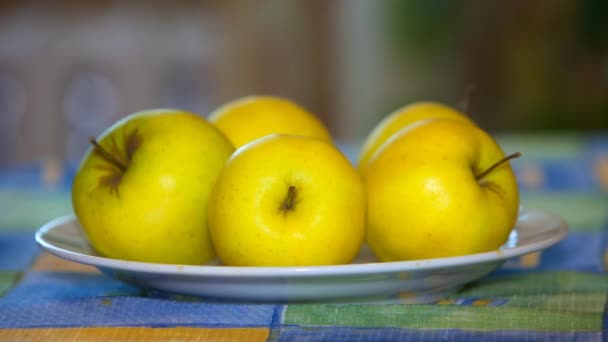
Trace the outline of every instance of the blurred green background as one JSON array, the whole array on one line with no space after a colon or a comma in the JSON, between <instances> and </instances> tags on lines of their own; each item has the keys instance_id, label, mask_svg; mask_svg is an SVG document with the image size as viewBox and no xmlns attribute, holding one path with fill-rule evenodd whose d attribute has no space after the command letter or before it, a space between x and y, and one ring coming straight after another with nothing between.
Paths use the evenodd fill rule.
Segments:
<instances>
[{"instance_id":1,"label":"blurred green background","mask_svg":"<svg viewBox=\"0 0 608 342\"><path fill-rule=\"evenodd\" d=\"M491 129L596 130L608 128L608 2L599 0L535 2L523 1L490 2L484 1L450 1L442 0L420 1L401 1L391 0L386 4L387 34L391 39L391 52L413 63L433 80L415 96L429 97L433 94L441 94L448 88L442 81L453 84L448 78L458 78L457 87L468 81L476 86L476 111L471 113ZM395 99L396 105L401 99Z\"/></svg>"},{"instance_id":2,"label":"blurred green background","mask_svg":"<svg viewBox=\"0 0 608 342\"><path fill-rule=\"evenodd\" d=\"M116 120L134 111L155 107L176 107L195 111L205 116L222 103L245 95L261 93L285 96L314 111L328 126L337 140L359 142L388 113L413 101L430 100L458 106L469 86L475 86L469 113L481 127L493 132L527 132L534 135L549 132L600 132L608 130L608 2L600 0L504 1L394 0L372 1L360 0L168 1L14 1L0 1L0 165L16 165L38 160L79 160L87 144L87 136L98 134Z\"/></svg>"}]
</instances>

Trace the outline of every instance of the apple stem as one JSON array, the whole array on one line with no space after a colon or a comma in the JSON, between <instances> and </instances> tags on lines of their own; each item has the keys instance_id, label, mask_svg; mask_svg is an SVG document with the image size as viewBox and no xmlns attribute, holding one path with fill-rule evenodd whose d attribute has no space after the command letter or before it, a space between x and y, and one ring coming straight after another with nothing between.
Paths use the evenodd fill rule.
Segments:
<instances>
[{"instance_id":1,"label":"apple stem","mask_svg":"<svg viewBox=\"0 0 608 342\"><path fill-rule=\"evenodd\" d=\"M104 158L119 168L122 172L126 172L126 166L118 159L110 153L98 143L98 141L93 137L89 137L89 141L102 156Z\"/></svg>"},{"instance_id":2,"label":"apple stem","mask_svg":"<svg viewBox=\"0 0 608 342\"><path fill-rule=\"evenodd\" d=\"M499 166L504 163L512 159L521 157L523 155L519 152L516 152L503 158L491 166L480 174L476 176L476 180L480 180Z\"/></svg>"},{"instance_id":3,"label":"apple stem","mask_svg":"<svg viewBox=\"0 0 608 342\"><path fill-rule=\"evenodd\" d=\"M294 185L290 185L288 189L288 191L287 195L285 199L282 203L280 208L281 210L286 212L292 210L294 206L296 201L297 189Z\"/></svg>"},{"instance_id":4,"label":"apple stem","mask_svg":"<svg viewBox=\"0 0 608 342\"><path fill-rule=\"evenodd\" d=\"M475 92L475 86L472 84L470 84L466 87L464 96L460 103L460 107L462 111L466 114L469 114L469 112L471 108L471 104L474 92Z\"/></svg>"}]
</instances>

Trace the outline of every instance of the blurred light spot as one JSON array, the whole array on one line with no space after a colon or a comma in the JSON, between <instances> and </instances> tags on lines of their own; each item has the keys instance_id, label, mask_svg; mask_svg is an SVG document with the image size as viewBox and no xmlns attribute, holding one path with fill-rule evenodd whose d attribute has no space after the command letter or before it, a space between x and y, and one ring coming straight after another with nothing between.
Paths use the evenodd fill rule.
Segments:
<instances>
[{"instance_id":1,"label":"blurred light spot","mask_svg":"<svg viewBox=\"0 0 608 342\"><path fill-rule=\"evenodd\" d=\"M439 179L433 177L429 177L424 185L426 192L431 195L436 204L443 208L447 208L450 204L450 198L448 194L449 192L444 190L443 185Z\"/></svg>"},{"instance_id":2,"label":"blurred light spot","mask_svg":"<svg viewBox=\"0 0 608 342\"><path fill-rule=\"evenodd\" d=\"M62 177L63 173L63 168L61 163L58 158L49 158L44 161L42 173L42 183L47 187L53 187L57 185Z\"/></svg>"},{"instance_id":3,"label":"blurred light spot","mask_svg":"<svg viewBox=\"0 0 608 342\"><path fill-rule=\"evenodd\" d=\"M79 161L84 155L84 154L90 145L88 138L91 136L96 136L99 132L96 130L80 129L82 130L73 130L68 136L66 140L66 156L67 160L72 161Z\"/></svg>"},{"instance_id":4,"label":"blurred light spot","mask_svg":"<svg viewBox=\"0 0 608 342\"><path fill-rule=\"evenodd\" d=\"M209 111L209 90L202 81L203 72L196 68L183 67L174 69L167 73L161 84L163 84L162 95L162 104L164 107L173 108L191 111L203 115Z\"/></svg>"},{"instance_id":5,"label":"blurred light spot","mask_svg":"<svg viewBox=\"0 0 608 342\"><path fill-rule=\"evenodd\" d=\"M523 267L527 268L531 268L535 267L539 265L540 257L540 252L536 252L529 254L525 255L520 258L520 265Z\"/></svg>"},{"instance_id":6,"label":"blurred light spot","mask_svg":"<svg viewBox=\"0 0 608 342\"><path fill-rule=\"evenodd\" d=\"M417 292L405 291L399 294L399 298L404 301L407 302L418 296Z\"/></svg>"},{"instance_id":7,"label":"blurred light spot","mask_svg":"<svg viewBox=\"0 0 608 342\"><path fill-rule=\"evenodd\" d=\"M544 175L542 170L537 164L531 163L522 167L521 174L521 181L526 188L533 189L539 189L543 187L544 181Z\"/></svg>"},{"instance_id":8,"label":"blurred light spot","mask_svg":"<svg viewBox=\"0 0 608 342\"><path fill-rule=\"evenodd\" d=\"M89 145L88 140L88 136L96 136L110 125L118 110L118 98L116 88L109 79L100 73L91 71L86 71L75 75L71 82L67 86L63 100L64 114L70 125L70 132L66 142L66 155L67 159L73 161L80 160L85 152Z\"/></svg>"},{"instance_id":9,"label":"blurred light spot","mask_svg":"<svg viewBox=\"0 0 608 342\"><path fill-rule=\"evenodd\" d=\"M471 304L474 306L486 306L492 302L491 299L477 299Z\"/></svg>"},{"instance_id":10,"label":"blurred light spot","mask_svg":"<svg viewBox=\"0 0 608 342\"><path fill-rule=\"evenodd\" d=\"M26 110L27 102L27 97L25 87L14 77L5 72L0 71L0 128L5 130L14 128L22 118Z\"/></svg>"},{"instance_id":11,"label":"blurred light spot","mask_svg":"<svg viewBox=\"0 0 608 342\"><path fill-rule=\"evenodd\" d=\"M436 304L445 305L453 305L474 306L501 306L507 303L509 301L504 298L486 298L464 297L466 298L448 299L442 299L436 302Z\"/></svg>"},{"instance_id":12,"label":"blurred light spot","mask_svg":"<svg viewBox=\"0 0 608 342\"><path fill-rule=\"evenodd\" d=\"M91 273L100 273L97 269L92 266L82 264L69 261L65 259L60 258L47 253L42 253L36 260L32 266L32 270L37 271L62 272L68 272Z\"/></svg>"},{"instance_id":13,"label":"blurred light spot","mask_svg":"<svg viewBox=\"0 0 608 342\"><path fill-rule=\"evenodd\" d=\"M68 84L63 101L64 112L67 118L73 126L100 129L105 128L111 121L118 109L118 100L117 93L113 84L106 77L99 73L95 72L82 72L74 77L72 81Z\"/></svg>"},{"instance_id":14,"label":"blurred light spot","mask_svg":"<svg viewBox=\"0 0 608 342\"><path fill-rule=\"evenodd\" d=\"M176 183L174 177L169 175L163 175L160 179L160 184L162 188L166 191L170 191L174 190Z\"/></svg>"},{"instance_id":15,"label":"blurred light spot","mask_svg":"<svg viewBox=\"0 0 608 342\"><path fill-rule=\"evenodd\" d=\"M608 191L608 154L603 154L598 156L594 164L594 170L600 186L603 190Z\"/></svg>"},{"instance_id":16,"label":"blurred light spot","mask_svg":"<svg viewBox=\"0 0 608 342\"><path fill-rule=\"evenodd\" d=\"M26 111L27 103L27 99L26 90L23 84L16 78L6 71L0 70L0 165L11 164L14 160L16 155L19 127L22 119Z\"/></svg>"}]
</instances>

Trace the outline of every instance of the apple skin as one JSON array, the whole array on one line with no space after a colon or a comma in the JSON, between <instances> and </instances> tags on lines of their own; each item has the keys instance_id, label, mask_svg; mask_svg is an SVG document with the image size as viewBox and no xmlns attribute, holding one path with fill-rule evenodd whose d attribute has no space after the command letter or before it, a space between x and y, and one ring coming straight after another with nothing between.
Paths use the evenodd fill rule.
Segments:
<instances>
[{"instance_id":1,"label":"apple skin","mask_svg":"<svg viewBox=\"0 0 608 342\"><path fill-rule=\"evenodd\" d=\"M112 258L137 261L174 264L203 264L215 257L208 235L206 211L211 189L226 161L234 149L225 136L204 119L196 114L168 109L161 109L134 113L120 120L103 132L97 140L99 144L127 165L125 173L101 155L97 149L90 147L84 156L77 171L72 188L72 202L75 213L91 244L100 254Z\"/></svg>"},{"instance_id":2,"label":"apple skin","mask_svg":"<svg viewBox=\"0 0 608 342\"><path fill-rule=\"evenodd\" d=\"M252 95L228 102L217 109L209 116L209 121L218 127L229 139L236 148L254 140L269 134L282 134L308 136L331 142L331 135L325 126L316 116L297 104L284 98L273 96Z\"/></svg>"},{"instance_id":3,"label":"apple skin","mask_svg":"<svg viewBox=\"0 0 608 342\"><path fill-rule=\"evenodd\" d=\"M492 137L478 127L459 120L447 119L428 119L408 126L388 140L371 159L364 176L368 198L367 241L373 251L381 261L396 261L455 256L496 250L505 243L516 221L519 204L519 196L515 176L509 163L503 163L480 180L475 177L504 157L504 153Z\"/></svg>"},{"instance_id":4,"label":"apple skin","mask_svg":"<svg viewBox=\"0 0 608 342\"><path fill-rule=\"evenodd\" d=\"M254 141L238 149L228 161L212 192L209 208L209 224L211 238L218 256L224 265L237 266L307 266L345 264L351 262L360 249L365 236L365 197L362 179L350 163L335 147L324 141L308 137L272 134ZM285 210L284 205L292 186L296 189L292 208Z\"/></svg>"},{"instance_id":5,"label":"apple skin","mask_svg":"<svg viewBox=\"0 0 608 342\"><path fill-rule=\"evenodd\" d=\"M393 112L379 123L370 133L364 142L359 155L358 164L358 169L362 174L367 167L369 160L380 147L394 134L406 126L421 120L433 118L449 118L457 120L461 120L471 124L475 124L468 116L448 106L434 102L416 102L400 108Z\"/></svg>"}]
</instances>

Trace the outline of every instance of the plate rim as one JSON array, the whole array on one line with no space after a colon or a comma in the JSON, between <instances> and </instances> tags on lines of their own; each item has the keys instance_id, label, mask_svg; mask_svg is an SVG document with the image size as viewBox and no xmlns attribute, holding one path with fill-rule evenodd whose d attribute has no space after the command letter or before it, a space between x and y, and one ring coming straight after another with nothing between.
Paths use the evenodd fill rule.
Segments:
<instances>
[{"instance_id":1,"label":"plate rim","mask_svg":"<svg viewBox=\"0 0 608 342\"><path fill-rule=\"evenodd\" d=\"M45 251L58 257L75 262L100 268L106 268L123 271L183 276L205 277L235 277L239 278L250 277L258 278L291 277L350 276L418 271L428 271L441 268L448 268L487 263L497 263L516 257L542 250L554 245L566 237L568 230L568 226L564 219L546 210L535 208L526 208L527 211L536 211L557 221L554 235L542 240L520 246L497 250L460 256L416 260L336 265L313 266L265 267L242 266L164 264L124 260L79 253L54 245L44 239L44 235L61 226L75 222L79 224L74 214L64 215L47 222L38 229L35 234L35 241Z\"/></svg>"}]
</instances>

